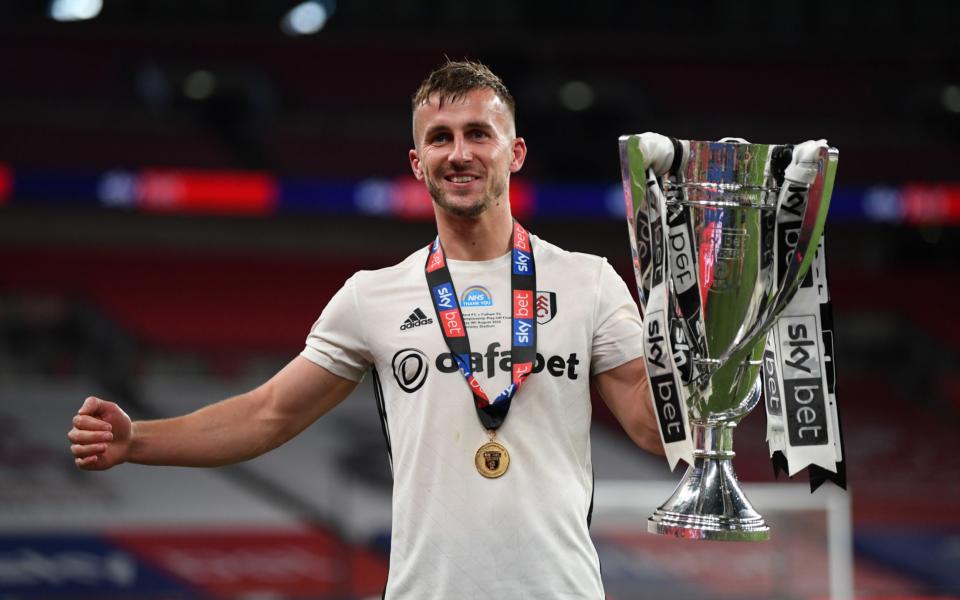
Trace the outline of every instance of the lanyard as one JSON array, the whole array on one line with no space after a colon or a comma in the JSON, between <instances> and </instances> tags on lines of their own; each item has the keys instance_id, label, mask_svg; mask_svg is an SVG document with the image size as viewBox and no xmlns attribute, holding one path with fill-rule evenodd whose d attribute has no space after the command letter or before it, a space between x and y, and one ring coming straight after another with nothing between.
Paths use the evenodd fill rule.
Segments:
<instances>
[{"instance_id":1,"label":"lanyard","mask_svg":"<svg viewBox=\"0 0 960 600\"><path fill-rule=\"evenodd\" d=\"M512 399L533 368L536 358L536 318L534 309L536 292L535 264L529 234L518 222L514 221L511 242L511 287L512 309L511 346L512 375L510 384L492 400L483 390L474 374L469 340L460 308L458 298L439 237L430 245L425 270L426 280L444 339L471 391L479 419L486 429L494 431L501 426L507 415Z\"/></svg>"}]
</instances>

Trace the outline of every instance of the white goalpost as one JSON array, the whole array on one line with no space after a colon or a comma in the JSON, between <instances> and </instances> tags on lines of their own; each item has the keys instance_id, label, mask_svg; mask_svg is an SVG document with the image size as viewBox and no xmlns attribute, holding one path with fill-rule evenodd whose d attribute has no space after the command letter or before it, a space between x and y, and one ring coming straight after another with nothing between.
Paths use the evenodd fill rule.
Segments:
<instances>
[{"instance_id":1,"label":"white goalpost","mask_svg":"<svg viewBox=\"0 0 960 600\"><path fill-rule=\"evenodd\" d=\"M747 588L740 597L778 597L850 600L854 599L852 525L849 493L827 484L811 494L806 483L755 483L742 485L744 492L770 526L770 542L727 542L688 540L646 533L647 519L673 492L676 483L620 480L597 480L595 488L595 502L591 530L600 548L615 546L619 553L643 562L656 564L657 573L665 573L683 583L692 583L707 591L689 598L730 597L741 580ZM625 595L612 593L619 600Z\"/></svg>"}]
</instances>

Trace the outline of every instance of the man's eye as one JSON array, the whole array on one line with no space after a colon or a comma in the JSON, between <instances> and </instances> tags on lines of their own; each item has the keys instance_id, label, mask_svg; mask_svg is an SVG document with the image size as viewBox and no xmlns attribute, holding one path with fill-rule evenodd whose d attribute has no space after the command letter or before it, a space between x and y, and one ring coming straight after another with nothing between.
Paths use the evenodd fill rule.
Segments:
<instances>
[{"instance_id":1,"label":"man's eye","mask_svg":"<svg viewBox=\"0 0 960 600\"><path fill-rule=\"evenodd\" d=\"M471 135L475 139L485 139L489 137L487 133L487 132L480 130L474 130Z\"/></svg>"},{"instance_id":2,"label":"man's eye","mask_svg":"<svg viewBox=\"0 0 960 600\"><path fill-rule=\"evenodd\" d=\"M435 144L440 143L446 143L449 139L449 135L440 133L442 134L436 134L432 137L430 141Z\"/></svg>"}]
</instances>

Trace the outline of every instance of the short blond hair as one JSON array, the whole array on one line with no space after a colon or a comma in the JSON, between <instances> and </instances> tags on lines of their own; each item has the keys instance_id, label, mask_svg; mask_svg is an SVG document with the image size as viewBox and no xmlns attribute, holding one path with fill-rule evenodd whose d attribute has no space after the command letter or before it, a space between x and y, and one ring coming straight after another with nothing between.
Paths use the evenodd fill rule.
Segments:
<instances>
[{"instance_id":1,"label":"short blond hair","mask_svg":"<svg viewBox=\"0 0 960 600\"><path fill-rule=\"evenodd\" d=\"M412 97L412 111L416 111L419 106L427 103L433 94L437 94L440 107L446 102L461 100L469 92L480 89L490 89L506 104L512 117L516 117L515 101L501 79L482 63L468 60L452 61L448 59L446 63L435 69L426 77Z\"/></svg>"}]
</instances>

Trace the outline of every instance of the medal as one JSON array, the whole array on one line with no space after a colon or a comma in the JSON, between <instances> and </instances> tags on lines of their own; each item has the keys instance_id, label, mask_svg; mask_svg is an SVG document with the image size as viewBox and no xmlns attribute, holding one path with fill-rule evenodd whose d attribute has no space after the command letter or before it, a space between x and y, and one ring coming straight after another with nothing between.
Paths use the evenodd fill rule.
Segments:
<instances>
[{"instance_id":1,"label":"medal","mask_svg":"<svg viewBox=\"0 0 960 600\"><path fill-rule=\"evenodd\" d=\"M510 457L508 452L503 445L492 439L481 446L476 453L475 458L475 464L478 471L482 476L492 479L501 477L508 469L510 462Z\"/></svg>"},{"instance_id":2,"label":"medal","mask_svg":"<svg viewBox=\"0 0 960 600\"><path fill-rule=\"evenodd\" d=\"M426 280L442 335L470 390L474 407L481 423L490 435L490 441L481 446L475 456L475 465L480 474L488 478L498 478L506 472L510 461L509 454L504 446L493 439L497 430L505 420L513 398L531 372L536 361L536 319L534 312L536 289L535 263L529 233L514 220L511 244L511 290L512 308L511 331L511 383L493 399L485 393L474 373L470 358L470 344L457 296L439 237L429 247L425 270Z\"/></svg>"}]
</instances>

